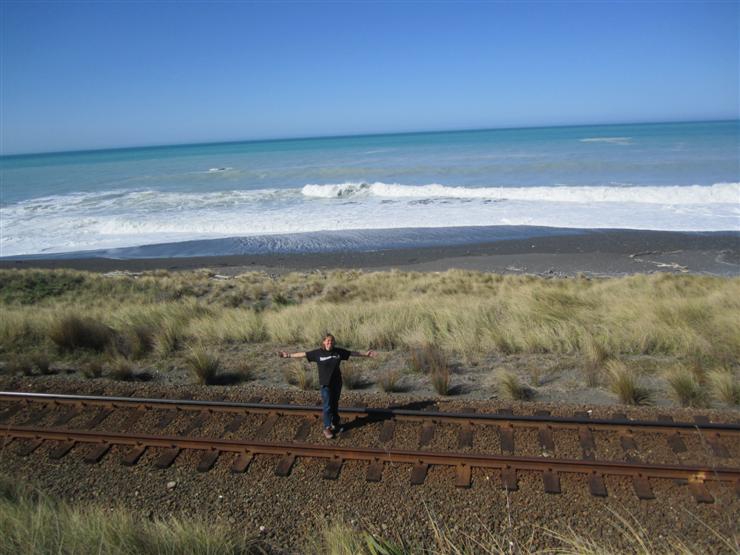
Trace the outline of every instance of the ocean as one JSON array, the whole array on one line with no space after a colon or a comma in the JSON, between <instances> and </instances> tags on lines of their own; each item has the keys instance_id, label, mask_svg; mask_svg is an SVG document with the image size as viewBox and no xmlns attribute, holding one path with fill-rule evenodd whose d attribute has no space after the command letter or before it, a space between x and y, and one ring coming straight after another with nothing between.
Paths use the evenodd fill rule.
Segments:
<instances>
[{"instance_id":1,"label":"ocean","mask_svg":"<svg viewBox=\"0 0 740 555\"><path fill-rule=\"evenodd\" d=\"M600 228L687 231L740 231L740 121L556 127L418 133L148 147L0 157L0 257L107 256L122 258L133 257L361 250L479 242L559 230L560 234Z\"/></svg>"}]
</instances>

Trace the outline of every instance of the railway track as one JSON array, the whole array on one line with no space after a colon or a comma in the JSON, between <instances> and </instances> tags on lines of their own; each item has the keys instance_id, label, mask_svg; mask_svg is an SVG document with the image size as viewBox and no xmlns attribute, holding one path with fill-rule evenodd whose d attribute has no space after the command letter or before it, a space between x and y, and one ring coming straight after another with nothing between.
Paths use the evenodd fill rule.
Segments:
<instances>
[{"instance_id":1,"label":"railway track","mask_svg":"<svg viewBox=\"0 0 740 555\"><path fill-rule=\"evenodd\" d=\"M46 442L50 444L49 457L62 459L79 446L85 462L98 463L115 448L122 464L135 465L147 450L156 450L155 467L169 467L183 450L201 451L197 471L209 471L220 457L229 456L231 472L245 472L255 456L278 456L275 474L286 477L301 457L325 460L324 479L337 479L346 462L362 461L367 464L366 480L381 481L385 463L411 465L410 484L423 484L431 467L443 466L455 468L455 486L470 487L474 468L497 470L503 488L516 491L519 472L540 472L545 493L561 493L560 476L567 473L585 476L592 496L607 496L605 476L629 477L639 499L654 499L650 480L670 479L686 485L697 502L710 503L715 500L705 483L720 481L740 495L740 468L726 465L737 458L732 453L740 432L738 423L714 423L702 416L691 422L673 422L668 416L655 421L630 420L623 414L616 414L610 419L595 419L582 412L568 418L541 413L532 416L516 415L505 409L495 414L468 412L457 413L391 408L344 407L341 412L349 432L341 443L307 442L311 432L319 426L320 407L283 404L262 404L256 399L248 403L0 392L0 433L5 447L17 442L16 453L27 457ZM687 440L699 438L709 457L708 463L672 464L650 462L637 446L640 434L659 434L674 454L688 454ZM418 450L391 448L397 424L410 423L419 428ZM580 457L556 457L555 434L564 430L578 435ZM617 434L624 461L598 457L596 436ZM536 431L541 456L516 455L515 433ZM495 429L499 453L472 451L477 430ZM428 448L440 426L457 428L456 446L444 450ZM379 429L374 446L359 447L351 444L351 433L369 423ZM291 441L265 441L279 420L295 420ZM163 432L158 434L131 432L143 415L157 413L152 428ZM115 412L124 412L120 427L127 431L100 429L101 424ZM163 433L178 415L185 416L188 425L177 435ZM237 434L253 419L260 419L251 439L223 437ZM50 425L36 425L42 419L52 419Z\"/></svg>"}]
</instances>

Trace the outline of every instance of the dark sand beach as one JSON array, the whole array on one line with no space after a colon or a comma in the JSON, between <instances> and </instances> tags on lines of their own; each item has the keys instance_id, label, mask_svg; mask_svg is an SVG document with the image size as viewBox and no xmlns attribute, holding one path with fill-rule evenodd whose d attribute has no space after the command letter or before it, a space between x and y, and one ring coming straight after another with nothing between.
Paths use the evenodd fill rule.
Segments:
<instances>
[{"instance_id":1,"label":"dark sand beach","mask_svg":"<svg viewBox=\"0 0 740 555\"><path fill-rule=\"evenodd\" d=\"M99 256L37 259L0 259L0 268L67 268L99 272L165 270L176 271L209 268L228 275L249 271L262 271L274 274L298 271L326 270L348 268L370 271L396 269L410 271L443 271L452 268L502 273L519 273L570 276L580 273L595 275L614 276L657 271L731 276L740 275L740 234L733 232L694 233L633 230L584 230L578 234L540 236L527 238L507 239L461 245L311 253L239 254L234 255L159 257L115 259Z\"/></svg>"}]
</instances>

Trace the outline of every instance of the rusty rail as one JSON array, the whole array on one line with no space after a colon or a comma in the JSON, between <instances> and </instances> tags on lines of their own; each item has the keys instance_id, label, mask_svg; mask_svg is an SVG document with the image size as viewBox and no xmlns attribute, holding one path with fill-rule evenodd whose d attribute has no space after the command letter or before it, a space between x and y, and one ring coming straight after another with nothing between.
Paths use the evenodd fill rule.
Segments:
<instances>
[{"instance_id":1,"label":"rusty rail","mask_svg":"<svg viewBox=\"0 0 740 555\"><path fill-rule=\"evenodd\" d=\"M606 496L603 475L632 477L635 491L642 500L654 498L649 482L649 478L686 480L692 494L698 502L711 503L714 499L704 485L705 481L732 482L737 488L740 483L740 468L673 465L610 461L574 460L464 453L439 453L419 451L315 445L304 443L276 443L244 440L182 437L95 431L35 428L31 427L3 427L0 431L6 445L15 439L29 440L33 451L41 442L49 440L59 442L50 454L54 458L60 458L68 453L79 443L92 445L93 449L86 457L86 462L98 462L115 445L129 446L133 449L121 460L125 464L135 464L147 448L164 448L167 461L171 464L182 449L200 450L204 453L197 470L208 471L222 452L236 453L237 457L232 466L233 472L244 472L254 455L276 455L282 457L276 468L276 475L288 475L297 457L321 458L328 460L323 477L336 479L344 461L364 461L369 463L367 481L377 481L381 479L384 463L412 464L411 484L423 484L429 466L447 466L456 468L456 486L468 488L471 484L471 468L481 468L499 470L504 489L517 490L517 471L541 471L545 490L549 493L560 493L559 473L574 473L588 475L591 494L598 496Z\"/></svg>"},{"instance_id":2,"label":"rusty rail","mask_svg":"<svg viewBox=\"0 0 740 555\"><path fill-rule=\"evenodd\" d=\"M632 429L667 433L697 430L731 436L740 435L740 423L714 423L705 418L700 418L693 422L676 422L667 420L647 421L627 419L624 415L610 419L553 416L548 414L528 415L516 415L505 413L455 413L386 408L354 407L340 407L340 414L347 416L364 416L372 420L402 420L422 422L431 421L453 423L491 424L498 425L505 423L515 427L551 426L562 429L579 429L585 426L596 429L613 430L627 430ZM252 413L275 413L279 415L314 416L321 413L321 407L286 404L244 403L238 402L91 396L0 391L0 400L22 402L35 402L84 407L162 409L201 412Z\"/></svg>"}]
</instances>

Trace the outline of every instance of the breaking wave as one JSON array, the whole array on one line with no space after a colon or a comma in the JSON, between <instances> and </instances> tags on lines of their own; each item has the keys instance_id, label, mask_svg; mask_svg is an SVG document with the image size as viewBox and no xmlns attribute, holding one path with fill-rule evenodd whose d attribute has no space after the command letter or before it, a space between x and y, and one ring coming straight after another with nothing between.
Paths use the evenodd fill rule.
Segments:
<instances>
[{"instance_id":1,"label":"breaking wave","mask_svg":"<svg viewBox=\"0 0 740 555\"><path fill-rule=\"evenodd\" d=\"M692 185L688 186L638 186L617 184L608 186L564 186L536 187L459 187L436 184L420 185L387 184L381 182L369 183L346 182L348 183L317 185L307 185L302 188L303 196L332 199L365 196L392 198L409 198L426 199L443 198L460 199L515 200L545 202L560 202L583 203L608 202L675 205L680 204L740 204L740 183L719 183L709 186Z\"/></svg>"}]
</instances>

